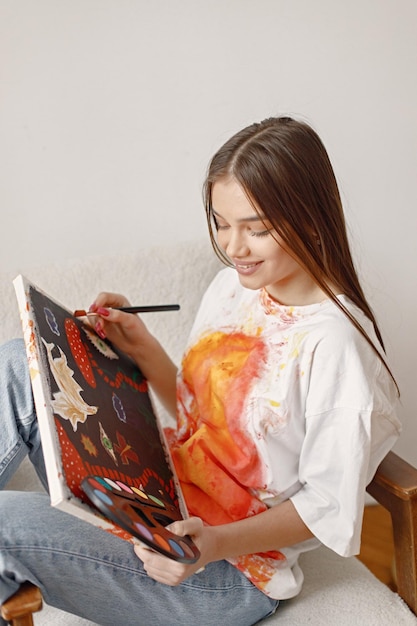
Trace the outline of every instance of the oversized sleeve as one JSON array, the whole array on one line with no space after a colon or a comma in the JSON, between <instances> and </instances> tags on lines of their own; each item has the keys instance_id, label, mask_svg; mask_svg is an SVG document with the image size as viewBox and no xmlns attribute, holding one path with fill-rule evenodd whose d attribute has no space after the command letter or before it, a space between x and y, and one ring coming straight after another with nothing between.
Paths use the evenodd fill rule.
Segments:
<instances>
[{"instance_id":1,"label":"oversized sleeve","mask_svg":"<svg viewBox=\"0 0 417 626\"><path fill-rule=\"evenodd\" d=\"M357 336L349 343L329 339L318 346L312 363L305 421L305 436L299 461L299 480L302 486L291 499L300 516L311 531L321 542L342 556L350 556L359 552L361 529L366 487L371 480L379 464L398 438L401 428L395 413L396 397L396 388L386 369L361 336Z\"/></svg>"}]
</instances>

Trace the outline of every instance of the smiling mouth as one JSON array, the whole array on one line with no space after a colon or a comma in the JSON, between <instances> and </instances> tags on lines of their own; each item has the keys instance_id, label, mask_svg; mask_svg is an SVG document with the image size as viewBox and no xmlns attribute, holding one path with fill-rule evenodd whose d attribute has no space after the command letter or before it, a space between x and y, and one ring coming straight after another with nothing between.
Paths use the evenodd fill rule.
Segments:
<instances>
[{"instance_id":1,"label":"smiling mouth","mask_svg":"<svg viewBox=\"0 0 417 626\"><path fill-rule=\"evenodd\" d=\"M260 262L248 263L239 263L235 262L235 268L238 273L244 275L248 275L253 273L259 267L262 262L263 261L258 261Z\"/></svg>"}]
</instances>

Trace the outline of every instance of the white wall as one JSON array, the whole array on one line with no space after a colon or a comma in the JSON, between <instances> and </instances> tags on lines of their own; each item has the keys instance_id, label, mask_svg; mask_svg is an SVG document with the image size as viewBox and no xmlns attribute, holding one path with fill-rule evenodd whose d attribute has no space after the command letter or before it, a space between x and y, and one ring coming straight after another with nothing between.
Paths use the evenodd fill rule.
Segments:
<instances>
[{"instance_id":1,"label":"white wall","mask_svg":"<svg viewBox=\"0 0 417 626\"><path fill-rule=\"evenodd\" d=\"M417 110L417 2L413 0L0 0L0 269L18 271L20 265L53 263L54 259L134 249L140 246L205 235L200 189L209 156L232 133L248 123L276 113L289 113L306 118L319 131L330 153L341 187L357 260L365 281L365 286L387 336L390 356L401 387L404 434L396 449L417 464L417 357L416 220Z\"/></svg>"}]
</instances>

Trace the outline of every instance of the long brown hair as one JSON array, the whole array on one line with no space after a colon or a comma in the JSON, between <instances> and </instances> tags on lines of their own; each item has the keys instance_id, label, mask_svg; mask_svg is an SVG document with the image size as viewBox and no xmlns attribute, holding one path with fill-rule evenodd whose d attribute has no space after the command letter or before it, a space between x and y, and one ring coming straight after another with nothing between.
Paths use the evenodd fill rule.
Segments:
<instances>
[{"instance_id":1,"label":"long brown hair","mask_svg":"<svg viewBox=\"0 0 417 626\"><path fill-rule=\"evenodd\" d=\"M334 285L352 301L371 320L381 347L385 352L383 339L374 314L363 292L353 261L348 241L345 219L338 186L326 149L316 132L307 124L289 117L275 117L250 125L236 134L219 149L210 162L204 188L204 199L210 236L215 252L224 263L230 265L230 261L218 245L216 240L212 204L213 185L222 178L232 176L242 187L255 210L261 210L263 215L282 239L287 250L348 318L380 358L398 387L391 371L381 352L358 321L337 297L329 285Z\"/></svg>"}]
</instances>

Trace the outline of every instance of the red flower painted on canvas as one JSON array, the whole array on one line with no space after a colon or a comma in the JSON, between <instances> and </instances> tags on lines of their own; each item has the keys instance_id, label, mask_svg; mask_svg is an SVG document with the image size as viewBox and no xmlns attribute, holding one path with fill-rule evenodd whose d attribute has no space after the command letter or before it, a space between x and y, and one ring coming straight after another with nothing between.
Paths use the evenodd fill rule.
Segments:
<instances>
[{"instance_id":1,"label":"red flower painted on canvas","mask_svg":"<svg viewBox=\"0 0 417 626\"><path fill-rule=\"evenodd\" d=\"M136 463L139 463L139 459L137 454L126 440L125 437L118 432L116 432L116 435L118 443L114 445L114 449L119 455L121 459L123 464L128 465L130 460Z\"/></svg>"}]
</instances>

